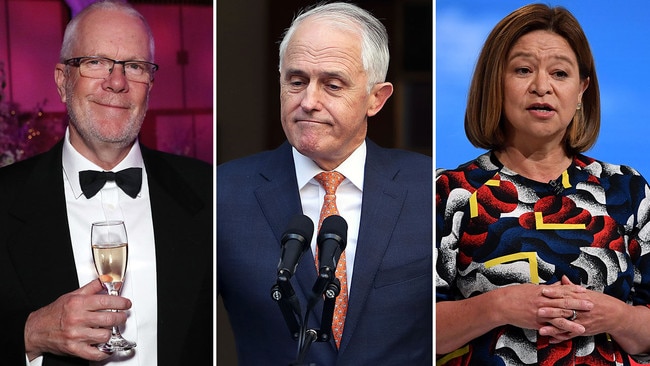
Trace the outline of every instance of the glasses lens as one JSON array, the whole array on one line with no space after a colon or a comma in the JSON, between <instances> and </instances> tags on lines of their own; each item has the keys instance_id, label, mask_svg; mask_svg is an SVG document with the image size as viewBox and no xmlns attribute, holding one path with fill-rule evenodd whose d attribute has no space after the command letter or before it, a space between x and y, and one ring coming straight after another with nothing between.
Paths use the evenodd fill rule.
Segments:
<instances>
[{"instance_id":1,"label":"glasses lens","mask_svg":"<svg viewBox=\"0 0 650 366\"><path fill-rule=\"evenodd\" d=\"M124 64L124 71L127 79L134 81L145 82L150 80L150 76L152 72L151 67L148 63L142 62L128 62Z\"/></svg>"},{"instance_id":2,"label":"glasses lens","mask_svg":"<svg viewBox=\"0 0 650 366\"><path fill-rule=\"evenodd\" d=\"M106 78L110 73L113 64L110 60L98 58L89 58L87 59L81 59L79 63L80 73L84 76L94 78Z\"/></svg>"}]
</instances>

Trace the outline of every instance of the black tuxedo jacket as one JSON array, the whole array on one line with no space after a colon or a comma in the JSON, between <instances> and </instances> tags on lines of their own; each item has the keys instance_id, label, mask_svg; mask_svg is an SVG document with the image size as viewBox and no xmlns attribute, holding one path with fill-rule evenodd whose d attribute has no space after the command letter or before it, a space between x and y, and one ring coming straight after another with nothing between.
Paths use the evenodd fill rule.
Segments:
<instances>
[{"instance_id":1,"label":"black tuxedo jacket","mask_svg":"<svg viewBox=\"0 0 650 366\"><path fill-rule=\"evenodd\" d=\"M212 166L203 162L156 151L141 147L149 184L156 250L158 309L158 365L211 364L214 345L212 331L213 297L212 293L213 247ZM3 330L0 334L0 365L23 365L25 361L23 331L28 314L52 302L63 294L79 288L74 261L67 219L62 170L62 141L49 151L30 159L0 169L0 280L0 313ZM88 365L88 361L45 354L44 366Z\"/></svg>"},{"instance_id":2,"label":"black tuxedo jacket","mask_svg":"<svg viewBox=\"0 0 650 366\"><path fill-rule=\"evenodd\" d=\"M305 361L320 366L347 365L354 366L362 365L403 366L432 365L432 250L432 158L410 152L381 148L368 140L359 234L345 326L340 349L336 349L333 341L313 343ZM291 218L302 211L290 145L286 142L278 149L224 164L217 168L217 290L222 297L234 332L240 366L266 365L285 366L297 359L297 342L293 340L278 305L271 299L271 286L276 283L278 263L281 251L280 240ZM316 280L316 270L311 250L303 255L291 282L304 312L308 297ZM320 329L323 301L309 316L309 328Z\"/></svg>"}]
</instances>

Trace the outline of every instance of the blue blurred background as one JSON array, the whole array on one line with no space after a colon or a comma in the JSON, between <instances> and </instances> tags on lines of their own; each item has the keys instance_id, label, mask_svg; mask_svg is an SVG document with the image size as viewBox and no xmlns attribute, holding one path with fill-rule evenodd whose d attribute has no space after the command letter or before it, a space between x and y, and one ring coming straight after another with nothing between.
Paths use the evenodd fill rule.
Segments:
<instances>
[{"instance_id":1,"label":"blue blurred background","mask_svg":"<svg viewBox=\"0 0 650 366\"><path fill-rule=\"evenodd\" d=\"M650 8L647 2L639 0L614 2L603 0L577 1L577 0L542 2L552 6L563 6L573 13L582 26L589 40L595 60L601 95L601 128L599 138L595 146L584 154L609 163L630 165L640 171L646 178L650 179L650 110L650 39ZM475 63L485 38L498 21L514 10L531 1L499 0L436 0L436 51L435 96L436 102L435 155L436 167L453 168L481 154L484 150L474 148L466 139L463 124L467 93Z\"/></svg>"}]
</instances>

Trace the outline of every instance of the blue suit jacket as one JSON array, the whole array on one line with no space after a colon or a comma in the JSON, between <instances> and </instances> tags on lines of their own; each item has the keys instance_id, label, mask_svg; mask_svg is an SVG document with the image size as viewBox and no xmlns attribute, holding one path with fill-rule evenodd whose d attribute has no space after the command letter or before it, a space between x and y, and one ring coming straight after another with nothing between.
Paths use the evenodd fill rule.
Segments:
<instances>
[{"instance_id":1,"label":"blue suit jacket","mask_svg":"<svg viewBox=\"0 0 650 366\"><path fill-rule=\"evenodd\" d=\"M305 360L318 366L341 365L432 365L432 158L410 152L384 149L368 140L360 229L346 321L340 349L336 349L333 342L314 342ZM297 343L292 337L276 302L271 299L270 290L276 281L281 237L292 216L302 213L290 144L285 143L277 149L224 164L217 168L217 289L228 312L235 337L240 365L288 365L296 359ZM291 281L304 313L305 305L317 276L312 253L308 251L302 258ZM309 316L309 327L319 329L323 301Z\"/></svg>"}]
</instances>

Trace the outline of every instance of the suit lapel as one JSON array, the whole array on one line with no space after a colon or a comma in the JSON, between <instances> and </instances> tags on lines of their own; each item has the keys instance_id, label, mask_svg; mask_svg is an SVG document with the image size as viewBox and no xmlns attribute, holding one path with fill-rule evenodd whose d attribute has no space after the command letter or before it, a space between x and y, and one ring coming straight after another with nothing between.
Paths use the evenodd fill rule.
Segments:
<instances>
[{"instance_id":1,"label":"suit lapel","mask_svg":"<svg viewBox=\"0 0 650 366\"><path fill-rule=\"evenodd\" d=\"M67 219L61 158L62 142L52 149L34 162L35 166L23 184L23 191L15 196L16 204L9 209L10 223L9 227L1 229L10 231L8 245L12 262L16 263L16 270L23 284L28 300L36 309L52 302L62 294L79 288ZM30 263L27 267L23 263Z\"/></svg>"},{"instance_id":2,"label":"suit lapel","mask_svg":"<svg viewBox=\"0 0 650 366\"><path fill-rule=\"evenodd\" d=\"M376 145L367 140L368 151L365 169L364 186L361 217L352 284L340 352L344 351L362 314L362 311L389 242L404 202L407 193L405 188L395 182L394 178L399 171L399 167L393 167L389 155Z\"/></svg>"},{"instance_id":3,"label":"suit lapel","mask_svg":"<svg viewBox=\"0 0 650 366\"><path fill-rule=\"evenodd\" d=\"M274 244L278 244L277 251L280 255L280 244L282 235L292 217L302 213L302 207L296 179L295 167L293 159L291 145L286 142L271 155L260 171L263 182L255 192L259 205L277 240ZM294 275L298 287L294 289L298 294L302 293L301 306L304 312L307 299L311 293L313 285L316 279L316 272L312 250L307 250L298 264L298 269ZM319 324L320 320L316 315L322 313L322 302L319 302L315 310L310 312L309 324Z\"/></svg>"},{"instance_id":4,"label":"suit lapel","mask_svg":"<svg viewBox=\"0 0 650 366\"><path fill-rule=\"evenodd\" d=\"M302 213L293 160L291 153L291 148L289 144L285 143L278 149L273 154L269 155L269 159L262 166L259 173L263 183L255 190L255 195L265 217L275 236L279 242L284 231L291 218L295 215ZM278 253L281 251L278 246Z\"/></svg>"},{"instance_id":5,"label":"suit lapel","mask_svg":"<svg viewBox=\"0 0 650 366\"><path fill-rule=\"evenodd\" d=\"M197 216L208 217L200 213L213 208L206 207L201 200L187 184L178 175L174 166L161 157L160 153L141 147L148 177L156 253L157 291L158 302L158 359L175 360L181 359L179 353L185 346L178 347L174 344L180 339L196 339L186 334L191 331L186 327L191 323L198 303L197 296L204 296L205 286L205 272L213 269L205 269L203 257L214 258L211 246L205 247L211 243L211 233L204 232L209 222L198 222ZM205 220L212 221L211 216ZM169 322L170 318L178 320Z\"/></svg>"}]
</instances>

